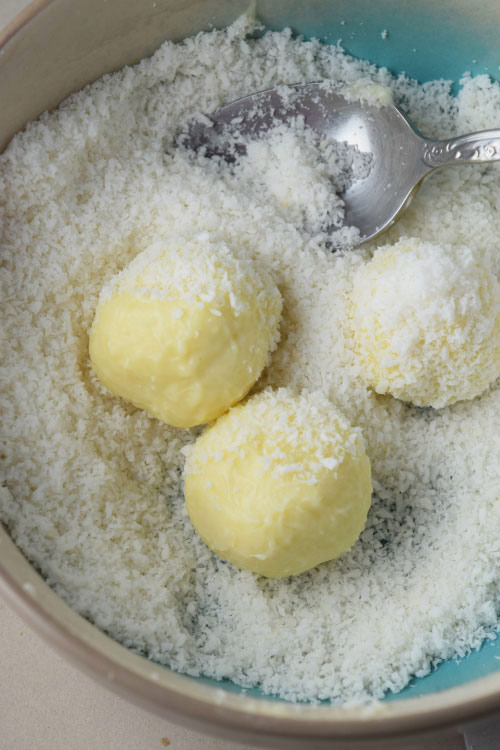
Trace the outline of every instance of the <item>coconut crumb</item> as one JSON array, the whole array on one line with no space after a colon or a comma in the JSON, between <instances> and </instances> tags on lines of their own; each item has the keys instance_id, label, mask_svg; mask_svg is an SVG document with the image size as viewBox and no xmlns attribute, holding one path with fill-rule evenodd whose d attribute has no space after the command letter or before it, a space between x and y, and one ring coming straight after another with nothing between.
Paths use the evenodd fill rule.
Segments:
<instances>
[{"instance_id":1,"label":"coconut crumb","mask_svg":"<svg viewBox=\"0 0 500 750\"><path fill-rule=\"evenodd\" d=\"M456 99L446 80L420 84L346 55L339 47L294 38L289 30L248 39L253 22L247 17L226 30L200 34L181 43L166 42L151 58L95 82L16 136L0 159L2 341L1 380L1 516L15 541L52 586L74 609L126 646L183 673L225 679L294 701L363 701L401 690L414 675L425 676L440 659L463 657L495 632L499 607L500 390L497 383L483 397L433 413L373 393L363 385L348 333L348 300L355 272L368 260L376 242L348 253L330 253L325 236L311 234L264 189L246 192L247 181L221 172L219 165L190 161L174 143L179 130L195 117L261 88L327 78L345 86L365 78L390 89L396 102L428 137L443 138L455 132L498 126L499 85L484 77L466 79ZM319 391L361 429L372 467L375 492L367 526L357 544L340 559L288 580L268 581L220 562L196 536L184 509L181 478L185 450L198 432L170 428L108 394L92 375L87 354L87 335L102 286L159 237L188 239L206 231L274 275L284 299L281 342L257 388L268 386ZM477 166L439 172L425 182L408 213L382 238L385 244L406 235L439 244L467 244L498 273L500 222L498 165Z\"/></svg>"}]
</instances>

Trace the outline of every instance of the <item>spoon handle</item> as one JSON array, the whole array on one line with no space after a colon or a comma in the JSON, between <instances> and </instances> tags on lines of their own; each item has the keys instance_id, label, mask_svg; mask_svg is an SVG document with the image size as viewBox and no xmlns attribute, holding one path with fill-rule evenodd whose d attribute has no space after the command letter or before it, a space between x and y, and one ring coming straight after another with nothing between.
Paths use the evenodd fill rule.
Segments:
<instances>
[{"instance_id":1,"label":"spoon handle","mask_svg":"<svg viewBox=\"0 0 500 750\"><path fill-rule=\"evenodd\" d=\"M431 168L435 168L451 164L477 163L495 161L500 160L500 129L495 129L471 133L447 140L434 140L424 139L422 157L425 164Z\"/></svg>"}]
</instances>

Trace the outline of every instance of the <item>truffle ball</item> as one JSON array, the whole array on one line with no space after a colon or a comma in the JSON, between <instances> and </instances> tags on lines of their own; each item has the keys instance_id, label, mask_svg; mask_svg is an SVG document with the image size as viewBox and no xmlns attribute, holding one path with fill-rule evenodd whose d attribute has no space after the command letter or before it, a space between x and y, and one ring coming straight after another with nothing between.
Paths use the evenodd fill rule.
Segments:
<instances>
[{"instance_id":1,"label":"truffle ball","mask_svg":"<svg viewBox=\"0 0 500 750\"><path fill-rule=\"evenodd\" d=\"M211 421L243 398L259 377L278 338L278 329L282 303L280 293L270 277L250 261L235 257L225 244L210 242L204 234L190 241L157 243L140 254L102 290L90 335L90 355L94 371L106 388L168 424L185 428Z\"/></svg>"},{"instance_id":2,"label":"truffle ball","mask_svg":"<svg viewBox=\"0 0 500 750\"><path fill-rule=\"evenodd\" d=\"M373 258L355 273L352 292L352 332L361 372L367 383L379 394L389 394L419 406L443 407L460 400L471 399L482 393L500 374L500 284L492 272L476 253L468 247L449 245L436 245L413 238L404 238L395 244L382 247L375 252Z\"/></svg>"},{"instance_id":3,"label":"truffle ball","mask_svg":"<svg viewBox=\"0 0 500 750\"><path fill-rule=\"evenodd\" d=\"M185 495L188 513L196 530L209 547L222 558L242 568L274 579L297 574L342 554L354 544L364 527L371 500L371 473L361 434L320 394L297 395L283 388L276 391L268 389L232 409L205 430L189 451L185 468Z\"/></svg>"}]
</instances>

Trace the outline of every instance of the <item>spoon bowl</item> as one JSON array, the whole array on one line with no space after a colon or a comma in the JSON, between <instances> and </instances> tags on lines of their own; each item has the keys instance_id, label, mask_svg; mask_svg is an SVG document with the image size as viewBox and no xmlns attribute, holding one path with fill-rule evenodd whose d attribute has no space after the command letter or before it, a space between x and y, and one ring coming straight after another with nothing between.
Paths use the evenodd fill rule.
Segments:
<instances>
[{"instance_id":1,"label":"spoon bowl","mask_svg":"<svg viewBox=\"0 0 500 750\"><path fill-rule=\"evenodd\" d=\"M407 208L423 179L435 169L451 164L480 163L500 160L500 129L481 131L446 140L434 140L425 138L402 111L391 102L384 103L356 98L329 81L321 81L268 89L236 100L218 109L209 116L195 122L182 137L182 145L233 161L245 151L245 140L263 137L271 129L300 116L305 124L324 139L348 144L372 156L371 167L366 177L353 181L341 196L345 206L344 225L356 227L360 234L359 244L373 239L392 226Z\"/></svg>"}]
</instances>

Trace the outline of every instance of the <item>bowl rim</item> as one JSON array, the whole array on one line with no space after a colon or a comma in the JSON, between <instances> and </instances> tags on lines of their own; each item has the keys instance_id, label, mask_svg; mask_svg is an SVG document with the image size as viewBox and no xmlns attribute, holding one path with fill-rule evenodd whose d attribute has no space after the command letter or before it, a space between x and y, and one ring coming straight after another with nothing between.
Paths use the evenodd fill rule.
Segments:
<instances>
[{"instance_id":1,"label":"bowl rim","mask_svg":"<svg viewBox=\"0 0 500 750\"><path fill-rule=\"evenodd\" d=\"M500 711L500 671L439 692L393 702L343 706L296 704L231 692L215 685L202 684L191 677L174 672L121 645L71 608L44 580L16 546L4 526L0 522L0 595L38 634L76 666L110 689L144 708L167 718L180 719L187 725L216 733L221 727L228 731L286 738L370 740L395 738L437 730L442 730L490 716ZM0 31L0 51L50 6L55 6L57 0L34 0Z\"/></svg>"},{"instance_id":2,"label":"bowl rim","mask_svg":"<svg viewBox=\"0 0 500 750\"><path fill-rule=\"evenodd\" d=\"M25 26L47 7L55 2L55 0L31 0L31 2L12 19L7 25L0 29L0 49L6 44Z\"/></svg>"},{"instance_id":3,"label":"bowl rim","mask_svg":"<svg viewBox=\"0 0 500 750\"><path fill-rule=\"evenodd\" d=\"M0 523L0 596L45 640L74 664L99 682L136 704L166 718L177 719L192 727L217 733L219 729L250 734L318 740L346 739L359 741L394 738L445 729L489 716L500 709L500 673L494 674L433 694L388 703L376 702L372 704L339 706L291 703L230 692L221 687L201 683L189 676L174 672L121 645L75 611L50 587L17 547L4 527Z\"/></svg>"}]
</instances>

